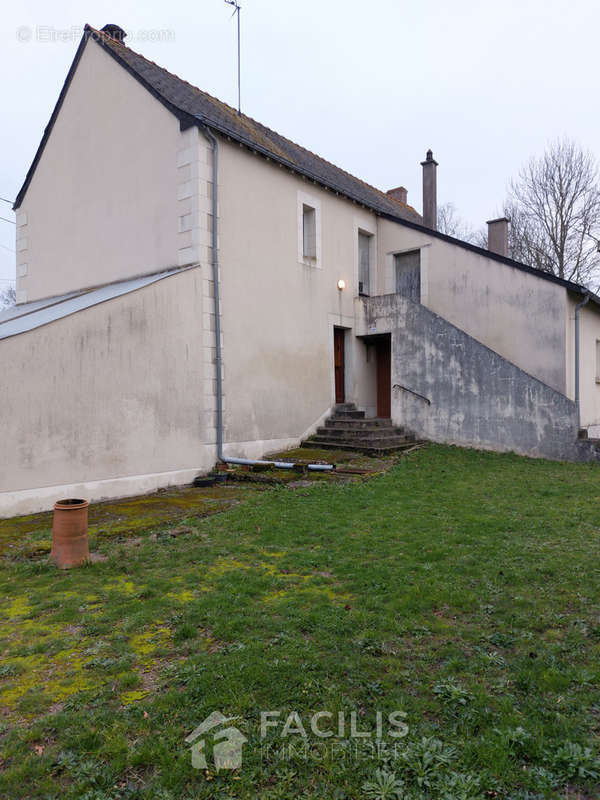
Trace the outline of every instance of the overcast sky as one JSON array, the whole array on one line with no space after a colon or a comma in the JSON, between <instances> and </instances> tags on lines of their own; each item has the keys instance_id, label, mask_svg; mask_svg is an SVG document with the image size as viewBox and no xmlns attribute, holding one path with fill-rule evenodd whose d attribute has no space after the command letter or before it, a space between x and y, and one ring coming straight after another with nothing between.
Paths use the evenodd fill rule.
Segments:
<instances>
[{"instance_id":1,"label":"overcast sky","mask_svg":"<svg viewBox=\"0 0 600 800\"><path fill-rule=\"evenodd\" d=\"M461 215L477 227L501 209L508 179L530 155L542 152L548 140L567 134L600 157L600 106L598 102L598 53L600 42L600 2L596 0L429 0L284 0L242 0L242 111L381 189L406 185L410 202L421 211L421 161L429 147L438 161L438 202L453 201ZM237 103L235 22L223 0L125 0L113 1L22 0L3 7L0 52L3 79L0 136L0 197L13 199L21 186L74 55L85 21L99 28L111 21L130 33L127 44L164 67L232 105ZM14 226L0 220L0 279L14 278ZM1 202L0 216L15 219L9 205Z\"/></svg>"}]
</instances>

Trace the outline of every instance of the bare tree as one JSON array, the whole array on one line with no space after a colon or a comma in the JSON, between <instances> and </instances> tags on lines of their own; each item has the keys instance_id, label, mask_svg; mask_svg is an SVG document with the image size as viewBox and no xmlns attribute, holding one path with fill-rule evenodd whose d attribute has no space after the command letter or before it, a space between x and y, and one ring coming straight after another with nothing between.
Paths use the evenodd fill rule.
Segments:
<instances>
[{"instance_id":1,"label":"bare tree","mask_svg":"<svg viewBox=\"0 0 600 800\"><path fill-rule=\"evenodd\" d=\"M455 206L451 201L438 206L437 217L437 230L442 233L464 241L476 243L477 234L473 229L468 222L461 218Z\"/></svg>"},{"instance_id":2,"label":"bare tree","mask_svg":"<svg viewBox=\"0 0 600 800\"><path fill-rule=\"evenodd\" d=\"M509 196L503 212L511 219L510 245L513 258L565 279L589 286L597 281L600 273L600 255L597 248L597 238L600 234L600 183L597 163L592 153L583 151L573 140L563 139L551 143L541 157L532 157L521 169L517 178L510 182Z\"/></svg>"},{"instance_id":3,"label":"bare tree","mask_svg":"<svg viewBox=\"0 0 600 800\"><path fill-rule=\"evenodd\" d=\"M0 289L0 310L6 307L14 305L16 302L16 292L14 287L11 285L5 288Z\"/></svg>"}]
</instances>

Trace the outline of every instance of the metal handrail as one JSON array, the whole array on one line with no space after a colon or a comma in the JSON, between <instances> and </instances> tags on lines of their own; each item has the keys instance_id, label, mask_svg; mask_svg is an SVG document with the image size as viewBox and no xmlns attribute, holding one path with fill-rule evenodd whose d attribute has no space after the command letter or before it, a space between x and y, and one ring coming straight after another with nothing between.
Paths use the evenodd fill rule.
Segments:
<instances>
[{"instance_id":1,"label":"metal handrail","mask_svg":"<svg viewBox=\"0 0 600 800\"><path fill-rule=\"evenodd\" d=\"M393 387L395 389L401 389L406 391L425 401L429 405L431 405L431 400L423 395L417 392L410 388L400 384L394 384Z\"/></svg>"}]
</instances>

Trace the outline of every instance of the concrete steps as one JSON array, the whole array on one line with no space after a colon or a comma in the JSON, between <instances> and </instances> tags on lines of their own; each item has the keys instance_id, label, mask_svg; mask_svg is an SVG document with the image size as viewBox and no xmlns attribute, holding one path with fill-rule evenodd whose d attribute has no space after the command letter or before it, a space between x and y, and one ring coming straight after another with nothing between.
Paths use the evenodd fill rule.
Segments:
<instances>
[{"instance_id":1,"label":"concrete steps","mask_svg":"<svg viewBox=\"0 0 600 800\"><path fill-rule=\"evenodd\" d=\"M325 421L324 428L328 430L374 430L380 428L389 428L390 424L390 419L374 418L340 418L332 416ZM399 431L404 430L401 426L394 428Z\"/></svg>"},{"instance_id":2,"label":"concrete steps","mask_svg":"<svg viewBox=\"0 0 600 800\"><path fill-rule=\"evenodd\" d=\"M341 426L326 425L317 429L316 435L323 436L329 438L346 438L350 439L359 438L378 438L382 436L397 435L408 435L404 428L391 425L388 421L388 425L369 425L367 424L354 426L350 424L346 424Z\"/></svg>"},{"instance_id":3,"label":"concrete steps","mask_svg":"<svg viewBox=\"0 0 600 800\"><path fill-rule=\"evenodd\" d=\"M395 426L390 419L374 418L366 418L364 411L358 410L354 404L342 404L335 407L334 412L314 434L302 443L302 447L310 448L346 450L352 450L371 455L382 455L407 449L417 443L416 437L401 426Z\"/></svg>"},{"instance_id":4,"label":"concrete steps","mask_svg":"<svg viewBox=\"0 0 600 800\"><path fill-rule=\"evenodd\" d=\"M339 442L307 440L301 443L301 447L306 448L313 448L325 450L337 450L357 452L373 456L382 456L408 449L419 443L418 441L400 443L396 443L390 446L382 447L383 446L374 447L371 445L362 445L359 443L348 444Z\"/></svg>"}]
</instances>

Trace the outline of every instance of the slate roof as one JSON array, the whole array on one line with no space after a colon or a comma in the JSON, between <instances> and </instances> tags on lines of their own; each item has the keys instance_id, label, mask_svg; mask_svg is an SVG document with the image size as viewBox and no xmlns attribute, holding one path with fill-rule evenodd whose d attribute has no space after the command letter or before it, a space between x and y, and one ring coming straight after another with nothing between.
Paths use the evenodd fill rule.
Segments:
<instances>
[{"instance_id":1,"label":"slate roof","mask_svg":"<svg viewBox=\"0 0 600 800\"><path fill-rule=\"evenodd\" d=\"M13 205L14 210L19 207L41 156L88 39L93 38L124 68L174 114L179 118L183 127L204 124L216 131L373 210L381 216L473 252L552 282L580 295L588 294L594 304L600 307L600 297L579 285L472 244L425 227L421 216L410 206L393 199L388 195L245 115L233 108L159 66L103 32L86 25L83 36L53 112L23 185Z\"/></svg>"},{"instance_id":2,"label":"slate roof","mask_svg":"<svg viewBox=\"0 0 600 800\"><path fill-rule=\"evenodd\" d=\"M174 113L178 116L184 125L197 124L199 120L217 131L306 176L329 188L378 212L420 223L423 219L412 207L393 199L386 194L263 125L244 114L239 115L237 110L194 86L163 68L106 34L86 24L84 36L62 91L67 88L82 51L85 39L92 38L99 44ZM20 204L31 176L29 175L15 202L15 208ZM52 127L52 119L46 131Z\"/></svg>"}]
</instances>

